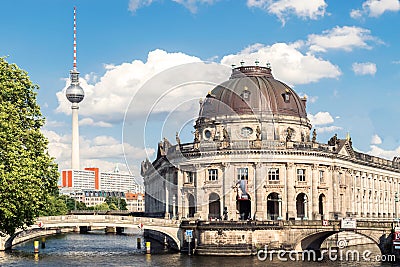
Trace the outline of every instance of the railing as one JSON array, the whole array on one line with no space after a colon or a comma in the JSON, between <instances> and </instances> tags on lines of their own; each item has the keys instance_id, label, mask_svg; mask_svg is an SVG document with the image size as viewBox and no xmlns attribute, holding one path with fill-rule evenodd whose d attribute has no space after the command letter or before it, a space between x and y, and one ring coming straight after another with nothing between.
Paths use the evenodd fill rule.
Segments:
<instances>
[{"instance_id":1,"label":"railing","mask_svg":"<svg viewBox=\"0 0 400 267\"><path fill-rule=\"evenodd\" d=\"M131 224L136 225L140 223L156 226L166 226L179 227L180 221L178 220L165 219L145 217L133 217L110 215L67 215L63 216L57 216L39 217L36 222L42 222L46 227L46 224L54 225L58 224L69 223L102 223Z\"/></svg>"},{"instance_id":2,"label":"railing","mask_svg":"<svg viewBox=\"0 0 400 267\"><path fill-rule=\"evenodd\" d=\"M297 227L314 228L329 228L340 229L341 225L341 220L276 220L254 221L223 221L219 220L211 221L193 221L185 220L181 222L181 227L193 227L197 226L201 228L246 228L253 227L251 228L264 227L278 228L291 227ZM393 221L389 220L385 221L365 220L357 220L357 228L366 229L392 229Z\"/></svg>"}]
</instances>

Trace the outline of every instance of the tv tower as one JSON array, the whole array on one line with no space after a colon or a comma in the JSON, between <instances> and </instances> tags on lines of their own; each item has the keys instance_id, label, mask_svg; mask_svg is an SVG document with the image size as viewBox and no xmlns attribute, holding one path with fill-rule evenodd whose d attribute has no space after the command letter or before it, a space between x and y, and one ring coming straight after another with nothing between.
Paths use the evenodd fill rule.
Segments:
<instances>
[{"instance_id":1,"label":"tv tower","mask_svg":"<svg viewBox=\"0 0 400 267\"><path fill-rule=\"evenodd\" d=\"M79 72L77 71L76 56L76 7L74 7L74 23L73 46L73 68L70 72L70 78L71 84L66 90L66 96L68 100L72 103L71 107L72 111L72 142L71 165L71 169L79 169L80 165L79 160L79 132L78 117L79 103L83 100L84 96L84 92L79 82Z\"/></svg>"}]
</instances>

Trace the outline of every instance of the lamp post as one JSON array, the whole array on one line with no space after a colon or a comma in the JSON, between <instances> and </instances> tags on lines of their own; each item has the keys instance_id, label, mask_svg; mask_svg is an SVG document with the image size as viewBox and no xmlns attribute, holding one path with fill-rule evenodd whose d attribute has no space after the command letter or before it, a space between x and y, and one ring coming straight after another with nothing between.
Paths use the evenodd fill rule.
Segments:
<instances>
[{"instance_id":1,"label":"lamp post","mask_svg":"<svg viewBox=\"0 0 400 267\"><path fill-rule=\"evenodd\" d=\"M394 198L395 202L394 209L394 216L397 221L397 203L399 202L398 193L399 192L395 192L395 196Z\"/></svg>"},{"instance_id":2,"label":"lamp post","mask_svg":"<svg viewBox=\"0 0 400 267\"><path fill-rule=\"evenodd\" d=\"M176 197L177 196L173 195L172 200L173 215L173 219L177 218L176 217L175 202L176 204Z\"/></svg>"}]
</instances>

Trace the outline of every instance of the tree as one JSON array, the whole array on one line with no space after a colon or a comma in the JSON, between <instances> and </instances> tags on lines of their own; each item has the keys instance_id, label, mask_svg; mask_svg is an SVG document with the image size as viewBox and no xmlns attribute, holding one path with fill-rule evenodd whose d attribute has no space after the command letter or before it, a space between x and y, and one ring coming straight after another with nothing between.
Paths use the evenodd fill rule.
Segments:
<instances>
[{"instance_id":1,"label":"tree","mask_svg":"<svg viewBox=\"0 0 400 267\"><path fill-rule=\"evenodd\" d=\"M49 155L47 149L48 142L40 130L45 120L36 101L37 91L39 87L31 82L26 72L20 69L17 65L8 63L4 58L0 58L0 233L7 234L13 234L17 228L33 224L36 217L45 210L50 196L58 194L57 181L59 176L57 166Z\"/></svg>"},{"instance_id":2,"label":"tree","mask_svg":"<svg viewBox=\"0 0 400 267\"><path fill-rule=\"evenodd\" d=\"M103 202L103 203L98 204L93 207L92 206L93 210L107 210L105 211L109 210L109 207L107 203Z\"/></svg>"},{"instance_id":3,"label":"tree","mask_svg":"<svg viewBox=\"0 0 400 267\"><path fill-rule=\"evenodd\" d=\"M127 204L125 200L125 199L117 197L106 197L105 201L111 209L120 210L127 210ZM115 205L112 205L113 204ZM116 208L113 208L114 207Z\"/></svg>"},{"instance_id":4,"label":"tree","mask_svg":"<svg viewBox=\"0 0 400 267\"><path fill-rule=\"evenodd\" d=\"M64 215L68 213L68 210L67 205L64 198L61 196L49 196L47 200L47 202L46 209L40 212L40 216L53 216Z\"/></svg>"}]
</instances>

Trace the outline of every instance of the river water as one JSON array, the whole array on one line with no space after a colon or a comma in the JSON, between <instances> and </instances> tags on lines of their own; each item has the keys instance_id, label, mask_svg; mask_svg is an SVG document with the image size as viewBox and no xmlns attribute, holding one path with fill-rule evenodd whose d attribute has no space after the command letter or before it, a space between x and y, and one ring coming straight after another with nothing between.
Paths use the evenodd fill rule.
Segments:
<instances>
[{"instance_id":1,"label":"river water","mask_svg":"<svg viewBox=\"0 0 400 267\"><path fill-rule=\"evenodd\" d=\"M153 240L152 244L152 255L146 255L143 250L137 250L137 237L142 237L142 248L144 248L144 240L140 233L133 233L121 235L105 234L101 232L94 232L89 234L79 234L75 233L63 234L46 238L46 249L41 249L39 254L33 254L33 241L29 241L15 246L12 251L4 252L0 252L0 266L115 266L158 266L162 267L173 266L215 266L219 267L248 266L288 266L293 267L336 266L400 266L381 262L376 262L374 258L377 252L377 248L372 246L368 247L359 247L357 251L371 250L372 254L369 257L370 261L357 261L350 257L346 262L346 257L335 259L326 258L320 262L296 261L292 261L288 259L284 262L275 255L271 261L270 259L260 260L257 256L241 257L232 257L190 256L165 250L162 245Z\"/></svg>"}]
</instances>

